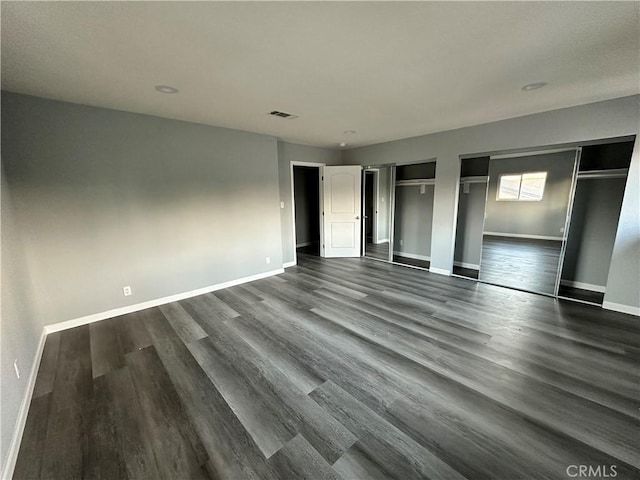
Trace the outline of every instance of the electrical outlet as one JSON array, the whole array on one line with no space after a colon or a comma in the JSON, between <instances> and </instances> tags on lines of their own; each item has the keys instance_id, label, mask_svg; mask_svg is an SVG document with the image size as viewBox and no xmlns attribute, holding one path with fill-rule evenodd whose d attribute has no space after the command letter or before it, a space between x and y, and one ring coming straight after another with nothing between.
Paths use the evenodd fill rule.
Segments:
<instances>
[{"instance_id":1,"label":"electrical outlet","mask_svg":"<svg viewBox=\"0 0 640 480\"><path fill-rule=\"evenodd\" d=\"M266 258L265 256L265 260L266 264L270 264L271 263L271 259L268 255Z\"/></svg>"},{"instance_id":2,"label":"electrical outlet","mask_svg":"<svg viewBox=\"0 0 640 480\"><path fill-rule=\"evenodd\" d=\"M285 202L280 202L280 208L283 209L285 208Z\"/></svg>"},{"instance_id":3,"label":"electrical outlet","mask_svg":"<svg viewBox=\"0 0 640 480\"><path fill-rule=\"evenodd\" d=\"M562 227L560 229L560 233L564 233L565 229L566 228Z\"/></svg>"},{"instance_id":4,"label":"electrical outlet","mask_svg":"<svg viewBox=\"0 0 640 480\"><path fill-rule=\"evenodd\" d=\"M123 288L123 292L124 296L128 296L132 295L132 290L130 286L124 286Z\"/></svg>"},{"instance_id":5,"label":"electrical outlet","mask_svg":"<svg viewBox=\"0 0 640 480\"><path fill-rule=\"evenodd\" d=\"M20 379L21 375L20 369L18 363L18 359L15 359L14 362L14 368L17 378Z\"/></svg>"},{"instance_id":6,"label":"electrical outlet","mask_svg":"<svg viewBox=\"0 0 640 480\"><path fill-rule=\"evenodd\" d=\"M402 245L403 247L403 240L402 239L399 241L401 247Z\"/></svg>"}]
</instances>

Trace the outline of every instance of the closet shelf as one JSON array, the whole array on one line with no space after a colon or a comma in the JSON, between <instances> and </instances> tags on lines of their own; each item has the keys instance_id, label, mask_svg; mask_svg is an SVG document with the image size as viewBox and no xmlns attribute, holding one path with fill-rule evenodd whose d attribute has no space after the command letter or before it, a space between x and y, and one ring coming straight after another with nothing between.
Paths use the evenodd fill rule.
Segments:
<instances>
[{"instance_id":1,"label":"closet shelf","mask_svg":"<svg viewBox=\"0 0 640 480\"><path fill-rule=\"evenodd\" d=\"M417 179L399 180L395 182L396 186L408 186L431 185L435 185L435 178L431 178L429 179Z\"/></svg>"}]
</instances>

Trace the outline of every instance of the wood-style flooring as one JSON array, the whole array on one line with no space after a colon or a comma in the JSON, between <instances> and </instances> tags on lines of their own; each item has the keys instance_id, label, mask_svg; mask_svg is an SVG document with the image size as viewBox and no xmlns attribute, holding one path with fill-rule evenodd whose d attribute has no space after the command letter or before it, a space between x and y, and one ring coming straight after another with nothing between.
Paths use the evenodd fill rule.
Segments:
<instances>
[{"instance_id":1,"label":"wood-style flooring","mask_svg":"<svg viewBox=\"0 0 640 480\"><path fill-rule=\"evenodd\" d=\"M222 479L566 479L569 466L615 467L616 479L640 479L638 360L640 356L638 318L593 307L361 258L326 259L300 254L297 267L270 278L49 335L47 339L15 471L15 479L55 478Z\"/></svg>"},{"instance_id":2,"label":"wood-style flooring","mask_svg":"<svg viewBox=\"0 0 640 480\"><path fill-rule=\"evenodd\" d=\"M562 243L557 241L514 238L483 235L480 269L478 278L482 281L495 284L528 291L553 295L556 281Z\"/></svg>"}]
</instances>

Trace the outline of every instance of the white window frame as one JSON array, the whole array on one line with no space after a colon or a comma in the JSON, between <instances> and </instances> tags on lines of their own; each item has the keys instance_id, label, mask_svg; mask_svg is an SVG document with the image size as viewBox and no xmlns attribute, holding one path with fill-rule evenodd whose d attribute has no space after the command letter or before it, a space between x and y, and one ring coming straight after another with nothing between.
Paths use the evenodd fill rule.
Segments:
<instances>
[{"instance_id":1,"label":"white window frame","mask_svg":"<svg viewBox=\"0 0 640 480\"><path fill-rule=\"evenodd\" d=\"M535 171L537 172L508 173L500 174L498 180L496 196L496 201L505 202L537 202L543 200L545 191L548 172L546 171ZM522 181L524 176L529 175L539 175L544 173L544 181L541 193L539 198L521 198L522 190ZM503 177L520 177L518 189L518 198L500 198L501 189L500 188Z\"/></svg>"}]
</instances>

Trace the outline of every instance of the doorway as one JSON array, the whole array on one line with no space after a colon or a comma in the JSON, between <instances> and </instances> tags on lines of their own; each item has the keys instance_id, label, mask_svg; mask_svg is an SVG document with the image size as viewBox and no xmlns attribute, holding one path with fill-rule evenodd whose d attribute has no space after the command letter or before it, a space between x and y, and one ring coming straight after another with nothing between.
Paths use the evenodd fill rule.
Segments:
<instances>
[{"instance_id":1,"label":"doorway","mask_svg":"<svg viewBox=\"0 0 640 480\"><path fill-rule=\"evenodd\" d=\"M320 251L321 234L320 227L320 167L316 166L293 165L293 188L294 232L296 255L303 253L309 255L320 256Z\"/></svg>"}]
</instances>

